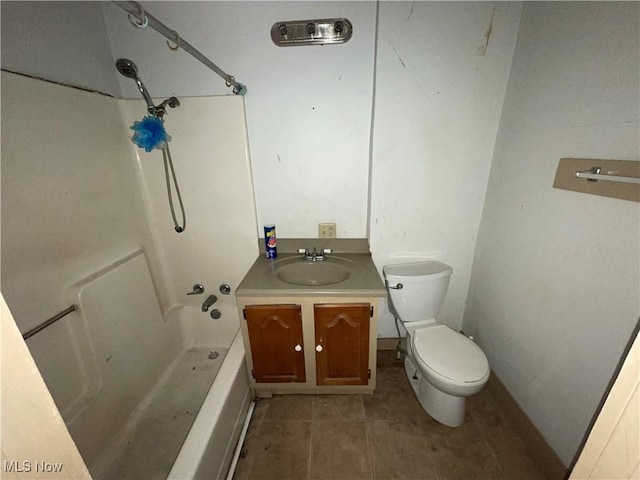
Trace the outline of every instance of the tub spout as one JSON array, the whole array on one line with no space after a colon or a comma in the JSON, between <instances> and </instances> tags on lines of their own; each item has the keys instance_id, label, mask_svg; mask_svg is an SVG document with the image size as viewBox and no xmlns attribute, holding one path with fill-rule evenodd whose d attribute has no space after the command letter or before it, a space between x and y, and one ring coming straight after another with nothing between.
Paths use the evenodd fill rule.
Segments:
<instances>
[{"instance_id":1,"label":"tub spout","mask_svg":"<svg viewBox=\"0 0 640 480\"><path fill-rule=\"evenodd\" d=\"M214 295L209 295L203 303L202 306L202 312L207 312L210 307L217 301L217 297Z\"/></svg>"}]
</instances>

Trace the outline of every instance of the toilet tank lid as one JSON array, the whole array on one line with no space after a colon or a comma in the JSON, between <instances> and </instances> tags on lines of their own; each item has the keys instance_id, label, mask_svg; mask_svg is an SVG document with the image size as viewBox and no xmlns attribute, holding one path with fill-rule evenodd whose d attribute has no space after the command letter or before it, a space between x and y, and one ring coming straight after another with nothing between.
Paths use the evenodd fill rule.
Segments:
<instances>
[{"instance_id":1,"label":"toilet tank lid","mask_svg":"<svg viewBox=\"0 0 640 480\"><path fill-rule=\"evenodd\" d=\"M418 262L399 264L387 265L383 267L383 272L386 278L413 277L417 280L415 277L429 277L429 279L433 279L446 276L450 276L452 273L452 267L441 262L437 261L424 261L422 262Z\"/></svg>"}]
</instances>

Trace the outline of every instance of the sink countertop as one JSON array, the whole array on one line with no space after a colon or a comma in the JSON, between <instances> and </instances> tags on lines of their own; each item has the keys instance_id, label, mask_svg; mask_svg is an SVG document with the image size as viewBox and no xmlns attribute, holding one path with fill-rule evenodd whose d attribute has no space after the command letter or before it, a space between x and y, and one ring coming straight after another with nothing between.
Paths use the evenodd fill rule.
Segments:
<instances>
[{"instance_id":1,"label":"sink countertop","mask_svg":"<svg viewBox=\"0 0 640 480\"><path fill-rule=\"evenodd\" d=\"M237 297L270 296L325 296L348 297L358 296L369 297L386 297L387 293L380 276L374 264L370 253L341 253L327 254L327 260L334 256L338 259L345 259L355 263L360 271L355 271L345 280L338 283L327 285L315 285L311 286L290 284L279 279L276 272L280 265L292 262L294 258L299 258L301 263L305 262L303 254L295 253L279 253L277 259L269 259L262 255L256 260L238 287L235 293Z\"/></svg>"}]
</instances>

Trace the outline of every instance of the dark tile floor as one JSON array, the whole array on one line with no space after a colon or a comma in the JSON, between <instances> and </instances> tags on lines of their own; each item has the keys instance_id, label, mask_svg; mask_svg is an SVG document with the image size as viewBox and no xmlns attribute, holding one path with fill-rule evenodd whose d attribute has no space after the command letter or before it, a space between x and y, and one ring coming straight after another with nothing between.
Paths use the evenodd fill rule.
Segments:
<instances>
[{"instance_id":1,"label":"dark tile floor","mask_svg":"<svg viewBox=\"0 0 640 480\"><path fill-rule=\"evenodd\" d=\"M362 479L469 480L478 479L541 480L547 478L527 454L525 445L507 421L489 392L485 389L467 400L466 422L462 427L450 428L433 421L421 408L406 379L401 361L395 359L395 351L378 351L377 387L373 395L283 395L261 400L257 404L234 476L236 480L297 479L336 479L351 480Z\"/></svg>"}]
</instances>

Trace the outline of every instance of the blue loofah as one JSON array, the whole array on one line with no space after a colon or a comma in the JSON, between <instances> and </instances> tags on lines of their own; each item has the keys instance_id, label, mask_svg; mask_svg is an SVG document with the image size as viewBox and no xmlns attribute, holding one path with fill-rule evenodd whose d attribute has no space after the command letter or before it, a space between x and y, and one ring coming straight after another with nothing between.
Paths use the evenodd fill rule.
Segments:
<instances>
[{"instance_id":1,"label":"blue loofah","mask_svg":"<svg viewBox=\"0 0 640 480\"><path fill-rule=\"evenodd\" d=\"M141 148L144 148L146 152L151 152L152 149L161 149L166 146L167 142L171 140L171 138L166 132L163 120L153 116L146 116L140 122L136 121L129 129L134 130L134 134L131 138L132 142Z\"/></svg>"}]
</instances>

